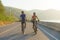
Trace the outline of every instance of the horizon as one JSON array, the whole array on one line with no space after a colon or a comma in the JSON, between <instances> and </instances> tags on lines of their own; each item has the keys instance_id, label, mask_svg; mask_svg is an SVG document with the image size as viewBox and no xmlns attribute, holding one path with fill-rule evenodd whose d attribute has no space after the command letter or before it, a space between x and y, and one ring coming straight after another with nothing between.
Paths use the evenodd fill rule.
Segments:
<instances>
[{"instance_id":1,"label":"horizon","mask_svg":"<svg viewBox=\"0 0 60 40\"><path fill-rule=\"evenodd\" d=\"M46 10L51 9L60 10L60 5L59 7L60 1L59 3L60 0L28 0L30 1L26 0L1 0L4 6L7 6L16 8L24 10L32 10L36 9L41 10ZM17 4L18 4L18 5L17 6Z\"/></svg>"}]
</instances>

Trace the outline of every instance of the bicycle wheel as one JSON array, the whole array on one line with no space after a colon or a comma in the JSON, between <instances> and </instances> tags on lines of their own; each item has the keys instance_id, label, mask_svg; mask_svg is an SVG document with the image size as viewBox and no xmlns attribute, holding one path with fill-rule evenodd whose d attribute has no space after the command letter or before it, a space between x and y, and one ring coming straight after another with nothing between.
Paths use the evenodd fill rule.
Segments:
<instances>
[{"instance_id":1,"label":"bicycle wheel","mask_svg":"<svg viewBox=\"0 0 60 40\"><path fill-rule=\"evenodd\" d=\"M24 35L24 23L22 21L21 26L21 30Z\"/></svg>"},{"instance_id":2,"label":"bicycle wheel","mask_svg":"<svg viewBox=\"0 0 60 40\"><path fill-rule=\"evenodd\" d=\"M22 26L22 32L24 35L24 26Z\"/></svg>"},{"instance_id":3,"label":"bicycle wheel","mask_svg":"<svg viewBox=\"0 0 60 40\"><path fill-rule=\"evenodd\" d=\"M34 31L36 35L37 33L37 25L36 27L37 24L35 20L34 25Z\"/></svg>"}]
</instances>

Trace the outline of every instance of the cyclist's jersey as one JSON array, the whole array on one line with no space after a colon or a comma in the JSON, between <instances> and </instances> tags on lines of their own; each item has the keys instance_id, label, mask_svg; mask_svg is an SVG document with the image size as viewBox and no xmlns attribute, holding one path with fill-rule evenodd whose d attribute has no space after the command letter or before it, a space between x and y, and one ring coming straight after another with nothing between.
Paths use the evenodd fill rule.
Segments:
<instances>
[{"instance_id":1,"label":"cyclist's jersey","mask_svg":"<svg viewBox=\"0 0 60 40\"><path fill-rule=\"evenodd\" d=\"M36 20L37 16L32 16L32 20Z\"/></svg>"},{"instance_id":2,"label":"cyclist's jersey","mask_svg":"<svg viewBox=\"0 0 60 40\"><path fill-rule=\"evenodd\" d=\"M20 17L21 17L21 21L24 22L25 22L25 19L26 15L25 14L21 14Z\"/></svg>"}]
</instances>

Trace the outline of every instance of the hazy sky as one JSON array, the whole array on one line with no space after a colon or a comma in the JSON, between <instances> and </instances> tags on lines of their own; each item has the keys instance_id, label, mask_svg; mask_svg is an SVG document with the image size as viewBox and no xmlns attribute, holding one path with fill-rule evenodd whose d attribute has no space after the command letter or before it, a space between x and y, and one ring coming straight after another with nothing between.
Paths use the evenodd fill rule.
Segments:
<instances>
[{"instance_id":1,"label":"hazy sky","mask_svg":"<svg viewBox=\"0 0 60 40\"><path fill-rule=\"evenodd\" d=\"M37 9L41 10L54 9L60 10L60 0L2 0L2 3L6 6L16 7L17 8L27 10Z\"/></svg>"}]
</instances>

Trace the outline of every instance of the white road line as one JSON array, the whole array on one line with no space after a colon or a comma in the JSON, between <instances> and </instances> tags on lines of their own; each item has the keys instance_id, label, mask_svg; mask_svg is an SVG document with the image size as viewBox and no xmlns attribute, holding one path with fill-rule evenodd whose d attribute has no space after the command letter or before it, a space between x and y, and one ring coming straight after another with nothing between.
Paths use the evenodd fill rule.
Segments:
<instances>
[{"instance_id":1,"label":"white road line","mask_svg":"<svg viewBox=\"0 0 60 40\"><path fill-rule=\"evenodd\" d=\"M39 28L45 32L47 34L56 40L59 40L51 34L47 32L47 31L40 27Z\"/></svg>"}]
</instances>

